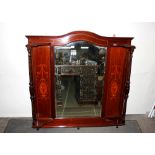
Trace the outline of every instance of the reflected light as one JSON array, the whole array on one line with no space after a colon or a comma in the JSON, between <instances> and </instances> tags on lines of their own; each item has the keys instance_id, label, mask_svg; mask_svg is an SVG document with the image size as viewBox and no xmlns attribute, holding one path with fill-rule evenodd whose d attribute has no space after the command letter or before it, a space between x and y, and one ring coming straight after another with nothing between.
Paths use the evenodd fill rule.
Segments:
<instances>
[{"instance_id":1,"label":"reflected light","mask_svg":"<svg viewBox=\"0 0 155 155\"><path fill-rule=\"evenodd\" d=\"M88 49L90 47L81 47L81 49Z\"/></svg>"},{"instance_id":2,"label":"reflected light","mask_svg":"<svg viewBox=\"0 0 155 155\"><path fill-rule=\"evenodd\" d=\"M63 38L60 40L64 43L67 43L69 40L69 36L67 36Z\"/></svg>"}]
</instances>

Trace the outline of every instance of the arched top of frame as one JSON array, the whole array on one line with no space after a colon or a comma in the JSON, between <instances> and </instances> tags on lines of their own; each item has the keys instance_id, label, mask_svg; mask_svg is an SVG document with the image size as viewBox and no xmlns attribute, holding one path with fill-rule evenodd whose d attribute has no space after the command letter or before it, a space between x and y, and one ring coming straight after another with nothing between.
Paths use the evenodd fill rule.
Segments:
<instances>
[{"instance_id":1,"label":"arched top of frame","mask_svg":"<svg viewBox=\"0 0 155 155\"><path fill-rule=\"evenodd\" d=\"M130 37L108 37L102 36L92 32L86 31L74 31L63 35L55 36L29 36L31 35L26 36L28 39L30 44L31 43L39 42L42 43L51 43L51 45L55 46L68 44L69 43L77 41L87 41L94 44L101 46L109 46L107 45L115 43L124 44L130 44L132 39L134 38Z\"/></svg>"}]
</instances>

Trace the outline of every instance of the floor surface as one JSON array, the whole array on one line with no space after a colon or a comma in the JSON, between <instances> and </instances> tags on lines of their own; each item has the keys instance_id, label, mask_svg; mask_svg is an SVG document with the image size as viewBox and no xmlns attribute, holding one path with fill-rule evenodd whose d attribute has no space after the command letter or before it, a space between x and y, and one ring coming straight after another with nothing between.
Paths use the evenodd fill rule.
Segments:
<instances>
[{"instance_id":1,"label":"floor surface","mask_svg":"<svg viewBox=\"0 0 155 155\"><path fill-rule=\"evenodd\" d=\"M78 129L76 128L41 128L38 130L35 129L31 127L32 123L32 120L29 118L23 118L21 119L12 119L9 121L7 126L5 130L5 133L140 133L142 132L136 120L127 120L125 125L121 126L120 125L117 129L116 126L102 127L82 127Z\"/></svg>"},{"instance_id":2,"label":"floor surface","mask_svg":"<svg viewBox=\"0 0 155 155\"><path fill-rule=\"evenodd\" d=\"M135 120L137 121L139 126L141 130L141 132L146 133L155 133L155 118L151 118L153 119L147 117L147 115L138 114L136 115L128 115L126 116L126 120ZM0 132L3 133L6 129L8 122L9 121L13 119L15 118L13 118L0 118ZM22 119L20 118L16 118L17 119ZM85 130L84 132L86 132ZM99 131L99 128L98 129Z\"/></svg>"}]
</instances>

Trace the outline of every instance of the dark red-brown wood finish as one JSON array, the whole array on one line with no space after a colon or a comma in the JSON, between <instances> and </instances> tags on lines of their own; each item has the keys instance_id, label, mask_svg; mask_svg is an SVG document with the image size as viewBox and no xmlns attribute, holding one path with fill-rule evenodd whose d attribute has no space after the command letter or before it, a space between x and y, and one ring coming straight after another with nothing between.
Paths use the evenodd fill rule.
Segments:
<instances>
[{"instance_id":1,"label":"dark red-brown wood finish","mask_svg":"<svg viewBox=\"0 0 155 155\"><path fill-rule=\"evenodd\" d=\"M131 45L131 40L134 38L124 37L108 37L100 36L94 33L86 31L76 31L60 36L26 36L28 39L28 43L26 46L28 50L29 60L29 73L30 81L29 85L30 91L30 95L32 106L33 127L38 128L45 127L43 128L54 127L71 127L106 126L117 126L125 124L125 120L126 106L130 85L130 78L132 55L135 47ZM75 42L76 41L86 41L95 44L95 45L107 47L106 70L105 70L103 94L104 96L102 102L102 112L101 117L77 118L56 118L55 112L55 108L54 71L54 47L60 45L65 45L71 42Z\"/></svg>"}]
</instances>

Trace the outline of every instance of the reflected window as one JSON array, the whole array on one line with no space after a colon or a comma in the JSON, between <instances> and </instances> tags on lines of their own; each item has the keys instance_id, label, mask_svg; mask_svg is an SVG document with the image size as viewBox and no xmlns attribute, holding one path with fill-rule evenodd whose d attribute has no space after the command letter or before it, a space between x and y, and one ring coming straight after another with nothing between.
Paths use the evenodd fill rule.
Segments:
<instances>
[{"instance_id":1,"label":"reflected window","mask_svg":"<svg viewBox=\"0 0 155 155\"><path fill-rule=\"evenodd\" d=\"M55 49L55 90L56 112L56 117L100 117L101 115L102 102L104 81L103 82L104 77L106 58L106 48L94 45L85 41L74 42L66 45L67 46L56 46Z\"/></svg>"}]
</instances>

